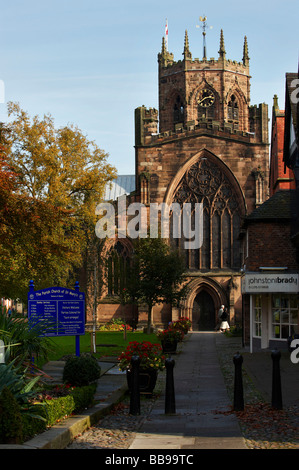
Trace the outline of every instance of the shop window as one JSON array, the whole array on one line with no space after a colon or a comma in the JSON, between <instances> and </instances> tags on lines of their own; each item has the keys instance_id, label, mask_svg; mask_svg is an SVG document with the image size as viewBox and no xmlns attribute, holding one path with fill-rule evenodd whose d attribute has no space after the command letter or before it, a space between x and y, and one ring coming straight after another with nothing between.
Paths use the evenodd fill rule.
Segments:
<instances>
[{"instance_id":1,"label":"shop window","mask_svg":"<svg viewBox=\"0 0 299 470\"><path fill-rule=\"evenodd\" d=\"M274 294L272 297L272 334L273 338L282 339L287 339L291 335L298 332L298 304L296 295L282 294Z\"/></svg>"},{"instance_id":2,"label":"shop window","mask_svg":"<svg viewBox=\"0 0 299 470\"><path fill-rule=\"evenodd\" d=\"M253 312L254 326L253 335L257 337L261 337L261 328L262 316L261 299L261 295L255 295L253 298L254 305L253 306Z\"/></svg>"}]
</instances>

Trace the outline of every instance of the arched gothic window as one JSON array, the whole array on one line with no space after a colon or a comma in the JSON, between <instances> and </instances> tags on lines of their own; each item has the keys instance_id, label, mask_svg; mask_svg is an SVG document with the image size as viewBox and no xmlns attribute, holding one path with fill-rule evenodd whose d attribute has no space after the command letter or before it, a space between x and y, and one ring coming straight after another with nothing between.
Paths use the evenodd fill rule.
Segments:
<instances>
[{"instance_id":1,"label":"arched gothic window","mask_svg":"<svg viewBox=\"0 0 299 470\"><path fill-rule=\"evenodd\" d=\"M256 197L256 206L261 205L264 201L264 177L263 173L260 169L260 166L257 170L253 171L254 179L255 177Z\"/></svg>"},{"instance_id":2,"label":"arched gothic window","mask_svg":"<svg viewBox=\"0 0 299 470\"><path fill-rule=\"evenodd\" d=\"M239 116L239 110L237 101L235 95L232 95L228 104L228 119L229 121L233 121L234 125L234 128L238 128Z\"/></svg>"},{"instance_id":3,"label":"arched gothic window","mask_svg":"<svg viewBox=\"0 0 299 470\"><path fill-rule=\"evenodd\" d=\"M184 107L181 98L178 96L176 100L174 105L173 116L174 125L178 124L179 123L183 123L184 121Z\"/></svg>"},{"instance_id":4,"label":"arched gothic window","mask_svg":"<svg viewBox=\"0 0 299 470\"><path fill-rule=\"evenodd\" d=\"M207 87L207 88L200 89L196 95L196 99L198 104L198 120L199 122L203 120L211 120L215 119L215 98L216 100L215 94L211 88Z\"/></svg>"},{"instance_id":5,"label":"arched gothic window","mask_svg":"<svg viewBox=\"0 0 299 470\"><path fill-rule=\"evenodd\" d=\"M108 295L119 295L122 290L126 285L126 280L129 264L130 266L130 254L128 248L124 244L119 241L117 241L114 246L110 249L107 261L108 281Z\"/></svg>"},{"instance_id":6,"label":"arched gothic window","mask_svg":"<svg viewBox=\"0 0 299 470\"><path fill-rule=\"evenodd\" d=\"M240 269L241 263L241 259L239 235L242 212L238 202L238 198L235 190L227 177L218 165L206 158L202 158L193 165L185 174L179 184L173 198L173 203L179 203L182 208L185 202L191 203L193 220L191 225L194 227L194 215L195 203L203 203L203 214L202 218L203 230L202 246L198 249L184 249L186 238L176 239L176 244L180 249L185 250L186 265L188 269L209 271L223 269L231 269L236 270Z\"/></svg>"}]
</instances>

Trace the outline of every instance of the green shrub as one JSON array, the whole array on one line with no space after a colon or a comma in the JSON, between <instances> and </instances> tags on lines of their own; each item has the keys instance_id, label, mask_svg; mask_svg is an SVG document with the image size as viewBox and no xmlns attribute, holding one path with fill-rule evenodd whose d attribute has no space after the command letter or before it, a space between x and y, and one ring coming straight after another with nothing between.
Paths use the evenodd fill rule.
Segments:
<instances>
[{"instance_id":1,"label":"green shrub","mask_svg":"<svg viewBox=\"0 0 299 470\"><path fill-rule=\"evenodd\" d=\"M34 388L36 384L39 380L38 376L31 379L27 378L26 375L27 370L23 371L20 365L15 367L15 360L7 364L0 364L0 394L3 389L7 387L11 392L18 403L21 407L24 403L28 403L28 401L35 393Z\"/></svg>"},{"instance_id":2,"label":"green shrub","mask_svg":"<svg viewBox=\"0 0 299 470\"><path fill-rule=\"evenodd\" d=\"M53 426L57 421L62 419L67 416L72 414L75 408L75 404L74 399L70 394L69 396L56 399L48 400L44 403L47 405L43 407L45 411L45 417L47 421L47 426Z\"/></svg>"},{"instance_id":3,"label":"green shrub","mask_svg":"<svg viewBox=\"0 0 299 470\"><path fill-rule=\"evenodd\" d=\"M71 395L73 396L75 404L75 407L74 412L79 412L87 408L93 404L93 400L96 389L96 384L92 384L90 385L76 388L71 391Z\"/></svg>"},{"instance_id":4,"label":"green shrub","mask_svg":"<svg viewBox=\"0 0 299 470\"><path fill-rule=\"evenodd\" d=\"M96 359L91 356L81 356L79 357L75 356L68 359L65 365L63 373L63 382L69 384L73 386L79 386L79 387L87 385L97 380L100 376L101 369Z\"/></svg>"},{"instance_id":5,"label":"green shrub","mask_svg":"<svg viewBox=\"0 0 299 470\"><path fill-rule=\"evenodd\" d=\"M95 383L90 385L73 389L68 396L64 397L54 398L50 400L46 400L41 403L35 404L31 410L31 414L22 414L24 439L28 440L40 433L46 430L46 428L54 425L58 421L73 413L77 413L89 407L93 403L93 399L96 388ZM38 419L33 416L33 413L45 419L45 421Z\"/></svg>"},{"instance_id":6,"label":"green shrub","mask_svg":"<svg viewBox=\"0 0 299 470\"><path fill-rule=\"evenodd\" d=\"M41 330L39 325L35 325L34 327L28 328L28 321L27 317L15 315L9 317L0 311L0 324L1 338L4 342L5 346L9 348L9 361L15 360L20 364L26 361L31 361L33 353L38 358L42 358L46 361L49 353L53 350L53 346L52 339L41 335Z\"/></svg>"},{"instance_id":7,"label":"green shrub","mask_svg":"<svg viewBox=\"0 0 299 470\"><path fill-rule=\"evenodd\" d=\"M2 390L0 397L0 443L7 444L18 444L22 442L23 434L22 418L21 415L20 407L12 392L6 386Z\"/></svg>"},{"instance_id":8,"label":"green shrub","mask_svg":"<svg viewBox=\"0 0 299 470\"><path fill-rule=\"evenodd\" d=\"M33 416L32 413L22 413L23 433L23 439L24 441L28 440L32 438L36 435L41 433L45 431L47 426L46 415L46 410L43 406L39 405L35 405L33 408L37 414L45 419L45 420L40 419Z\"/></svg>"},{"instance_id":9,"label":"green shrub","mask_svg":"<svg viewBox=\"0 0 299 470\"><path fill-rule=\"evenodd\" d=\"M226 336L242 336L242 327L239 325L235 325L230 327L230 331L226 331L224 332Z\"/></svg>"}]
</instances>

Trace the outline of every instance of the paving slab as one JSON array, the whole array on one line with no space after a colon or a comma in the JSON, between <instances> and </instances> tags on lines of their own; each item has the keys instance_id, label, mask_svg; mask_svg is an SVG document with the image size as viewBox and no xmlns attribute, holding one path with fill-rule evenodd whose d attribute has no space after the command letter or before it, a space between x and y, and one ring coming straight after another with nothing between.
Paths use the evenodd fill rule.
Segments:
<instances>
[{"instance_id":1,"label":"paving slab","mask_svg":"<svg viewBox=\"0 0 299 470\"><path fill-rule=\"evenodd\" d=\"M175 397L175 414L165 416L165 398L163 394L156 402L149 418L145 420L129 449L165 448L170 449L247 449L236 416L232 414L218 414L219 411L228 411L231 406L218 360L215 344L215 332L190 332L180 354L175 358L174 375Z\"/></svg>"}]
</instances>

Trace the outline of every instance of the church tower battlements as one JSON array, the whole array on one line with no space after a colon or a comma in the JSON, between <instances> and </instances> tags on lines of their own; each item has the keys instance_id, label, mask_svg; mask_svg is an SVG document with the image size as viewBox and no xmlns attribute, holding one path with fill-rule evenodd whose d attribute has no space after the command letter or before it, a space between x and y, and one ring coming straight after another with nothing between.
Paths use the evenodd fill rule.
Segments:
<instances>
[{"instance_id":1,"label":"church tower battlements","mask_svg":"<svg viewBox=\"0 0 299 470\"><path fill-rule=\"evenodd\" d=\"M193 59L190 50L187 30L185 34L183 60L175 61L172 53L168 52L163 37L162 42L162 51L158 54L159 84L159 122L157 110L147 110L139 107L136 111L136 145L156 143L162 139L172 137L181 137L184 132L193 132L237 135L250 142L257 142L268 143L268 107L263 103L258 106L250 106L250 79L248 45L246 35L243 46L243 57L241 62L233 61L226 58L226 54L223 31L221 29L218 59L213 58Z\"/></svg>"}]
</instances>

